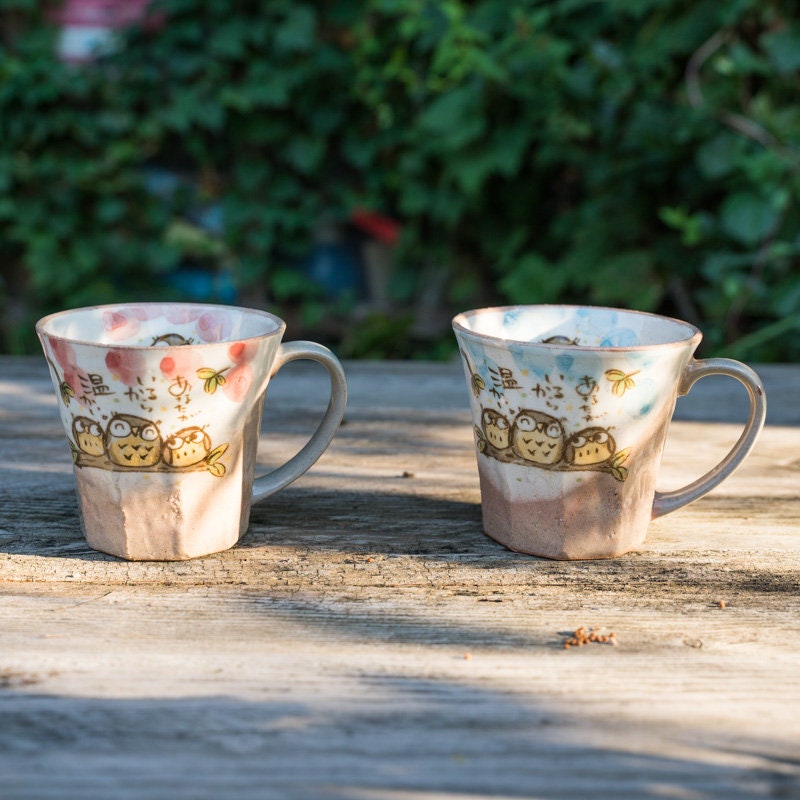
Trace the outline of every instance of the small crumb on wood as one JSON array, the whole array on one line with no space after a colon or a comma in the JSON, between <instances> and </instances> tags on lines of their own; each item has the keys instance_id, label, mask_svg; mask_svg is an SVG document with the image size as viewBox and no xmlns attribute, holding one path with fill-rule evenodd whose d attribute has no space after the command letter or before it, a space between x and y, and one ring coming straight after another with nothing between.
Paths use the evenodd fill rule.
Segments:
<instances>
[{"instance_id":1,"label":"small crumb on wood","mask_svg":"<svg viewBox=\"0 0 800 800\"><path fill-rule=\"evenodd\" d=\"M465 652L463 655L464 660L470 660L471 658L471 653L469 652Z\"/></svg>"},{"instance_id":2,"label":"small crumb on wood","mask_svg":"<svg viewBox=\"0 0 800 800\"><path fill-rule=\"evenodd\" d=\"M724 600L719 600L718 603L719 608L721 609L725 609L727 606L726 601Z\"/></svg>"},{"instance_id":3,"label":"small crumb on wood","mask_svg":"<svg viewBox=\"0 0 800 800\"><path fill-rule=\"evenodd\" d=\"M19 671L4 669L0 671L0 689L8 689L33 685L41 682L41 678L37 675L26 673ZM54 675L58 674L56 671L49 674Z\"/></svg>"},{"instance_id":4,"label":"small crumb on wood","mask_svg":"<svg viewBox=\"0 0 800 800\"><path fill-rule=\"evenodd\" d=\"M569 636L564 639L562 643L563 649L569 649L574 646L580 647L592 643L605 644L617 646L617 639L614 631L608 631L604 628L597 629L580 626Z\"/></svg>"},{"instance_id":5,"label":"small crumb on wood","mask_svg":"<svg viewBox=\"0 0 800 800\"><path fill-rule=\"evenodd\" d=\"M406 470L404 470L401 475L402 478L411 478L415 477L414 473Z\"/></svg>"}]
</instances>

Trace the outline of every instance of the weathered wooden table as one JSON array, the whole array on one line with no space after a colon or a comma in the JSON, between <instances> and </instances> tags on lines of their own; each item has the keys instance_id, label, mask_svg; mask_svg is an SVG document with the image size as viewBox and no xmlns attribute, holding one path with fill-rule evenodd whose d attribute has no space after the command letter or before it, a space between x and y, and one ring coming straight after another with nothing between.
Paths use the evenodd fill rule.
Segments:
<instances>
[{"instance_id":1,"label":"weathered wooden table","mask_svg":"<svg viewBox=\"0 0 800 800\"><path fill-rule=\"evenodd\" d=\"M306 476L253 511L251 529L237 548L211 557L180 563L129 563L92 551L81 540L68 453L43 360L2 358L0 362L0 796L3 800L169 798L314 798L396 800L479 798L798 798L800 782L800 366L762 368L771 411L756 450L735 475L705 499L653 523L642 550L613 561L561 563L511 553L483 535L466 388L459 364L355 363L347 365L351 397L345 423L328 453ZM747 400L737 383L715 378L702 381L679 405L665 457L661 488L675 488L719 458L737 436ZM301 444L320 412L327 386L322 370L303 364L285 367L269 390L260 460L267 467ZM563 648L564 638L578 627L613 629L618 644Z\"/></svg>"}]
</instances>

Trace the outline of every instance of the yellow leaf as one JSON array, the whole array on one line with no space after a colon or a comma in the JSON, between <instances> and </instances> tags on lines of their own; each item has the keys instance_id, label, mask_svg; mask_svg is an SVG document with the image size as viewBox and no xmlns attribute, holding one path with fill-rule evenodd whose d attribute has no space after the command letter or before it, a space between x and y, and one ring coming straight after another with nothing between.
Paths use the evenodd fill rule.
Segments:
<instances>
[{"instance_id":1,"label":"yellow leaf","mask_svg":"<svg viewBox=\"0 0 800 800\"><path fill-rule=\"evenodd\" d=\"M628 469L625 467L618 466L620 467L612 467L611 473L615 479L621 482L625 481L628 475Z\"/></svg>"},{"instance_id":2,"label":"yellow leaf","mask_svg":"<svg viewBox=\"0 0 800 800\"><path fill-rule=\"evenodd\" d=\"M60 384L60 393L62 400L65 404L65 405L69 405L71 399L75 397L75 392L68 383L65 381Z\"/></svg>"},{"instance_id":3,"label":"yellow leaf","mask_svg":"<svg viewBox=\"0 0 800 800\"><path fill-rule=\"evenodd\" d=\"M627 374L617 369L613 369L605 371L605 375L612 383L612 393L616 396L622 396L627 390L635 387L635 382L632 376L637 375L639 371L635 371Z\"/></svg>"},{"instance_id":4,"label":"yellow leaf","mask_svg":"<svg viewBox=\"0 0 800 800\"><path fill-rule=\"evenodd\" d=\"M611 462L612 467L618 467L625 462L628 458L631 452L631 448L626 448L616 453Z\"/></svg>"},{"instance_id":5,"label":"yellow leaf","mask_svg":"<svg viewBox=\"0 0 800 800\"><path fill-rule=\"evenodd\" d=\"M209 368L199 368L196 372L198 378L205 381L210 379L216 376L217 372L213 369Z\"/></svg>"},{"instance_id":6,"label":"yellow leaf","mask_svg":"<svg viewBox=\"0 0 800 800\"><path fill-rule=\"evenodd\" d=\"M227 450L229 446L226 442L212 450L206 458L207 464L211 465L215 463Z\"/></svg>"}]
</instances>

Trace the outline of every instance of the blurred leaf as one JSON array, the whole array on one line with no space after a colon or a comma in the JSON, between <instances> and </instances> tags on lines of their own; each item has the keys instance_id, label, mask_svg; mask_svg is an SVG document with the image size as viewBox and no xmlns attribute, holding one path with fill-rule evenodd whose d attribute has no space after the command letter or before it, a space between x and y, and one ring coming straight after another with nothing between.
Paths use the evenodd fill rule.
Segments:
<instances>
[{"instance_id":1,"label":"blurred leaf","mask_svg":"<svg viewBox=\"0 0 800 800\"><path fill-rule=\"evenodd\" d=\"M325 144L323 140L314 137L298 134L288 144L285 152L286 160L302 173L311 173L319 167L325 152Z\"/></svg>"},{"instance_id":2,"label":"blurred leaf","mask_svg":"<svg viewBox=\"0 0 800 800\"><path fill-rule=\"evenodd\" d=\"M760 37L760 42L772 63L781 74L789 74L800 68L800 30L795 26L789 26L773 31L767 32Z\"/></svg>"},{"instance_id":3,"label":"blurred leaf","mask_svg":"<svg viewBox=\"0 0 800 800\"><path fill-rule=\"evenodd\" d=\"M315 34L316 18L314 11L310 6L303 4L297 4L292 6L286 18L276 31L275 36L275 46L279 51L298 52L307 52L313 47Z\"/></svg>"},{"instance_id":4,"label":"blurred leaf","mask_svg":"<svg viewBox=\"0 0 800 800\"><path fill-rule=\"evenodd\" d=\"M737 241L750 246L758 244L772 231L779 218L779 213L770 201L763 197L752 192L738 192L727 197L721 206L721 219L722 227L729 236Z\"/></svg>"},{"instance_id":5,"label":"blurred leaf","mask_svg":"<svg viewBox=\"0 0 800 800\"><path fill-rule=\"evenodd\" d=\"M742 157L742 146L741 139L730 133L723 133L706 142L698 149L696 157L698 165L704 176L713 179L721 178L735 170Z\"/></svg>"},{"instance_id":6,"label":"blurred leaf","mask_svg":"<svg viewBox=\"0 0 800 800\"><path fill-rule=\"evenodd\" d=\"M482 135L485 129L486 121L480 110L480 98L476 86L468 85L450 91L435 98L423 112L420 118L420 126L429 136L437 137L436 148L460 148Z\"/></svg>"},{"instance_id":7,"label":"blurred leaf","mask_svg":"<svg viewBox=\"0 0 800 800\"><path fill-rule=\"evenodd\" d=\"M568 277L565 272L536 252L529 252L522 256L511 271L499 280L499 287L511 303L546 303L555 301L566 283Z\"/></svg>"}]
</instances>

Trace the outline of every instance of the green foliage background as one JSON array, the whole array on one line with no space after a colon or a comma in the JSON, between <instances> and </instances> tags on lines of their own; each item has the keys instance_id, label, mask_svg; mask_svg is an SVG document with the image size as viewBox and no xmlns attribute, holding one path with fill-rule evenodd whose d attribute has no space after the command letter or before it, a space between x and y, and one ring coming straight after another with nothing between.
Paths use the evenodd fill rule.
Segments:
<instances>
[{"instance_id":1,"label":"green foliage background","mask_svg":"<svg viewBox=\"0 0 800 800\"><path fill-rule=\"evenodd\" d=\"M29 324L40 314L58 308L169 293L163 279L189 254L230 273L244 293L296 317L311 331L337 318L332 344L345 356L440 356L454 348L446 323L420 334L416 310L433 291L441 321L453 311L488 303L589 302L658 311L691 320L706 332L705 351L753 360L796 360L800 354L800 31L794 0L317 0L164 0L155 4L167 24L127 32L124 46L88 67L59 64L46 8L34 0L0 0L0 301L4 308L0 349L19 352L34 348ZM295 268L322 214L342 217L362 205L391 214L404 226L395 266L393 312L375 312L348 326L346 304L328 305ZM166 197L147 190L146 173L156 164L194 176L191 183ZM186 223L187 208L220 203L225 225L219 234Z\"/></svg>"}]
</instances>

